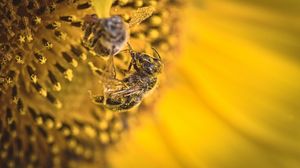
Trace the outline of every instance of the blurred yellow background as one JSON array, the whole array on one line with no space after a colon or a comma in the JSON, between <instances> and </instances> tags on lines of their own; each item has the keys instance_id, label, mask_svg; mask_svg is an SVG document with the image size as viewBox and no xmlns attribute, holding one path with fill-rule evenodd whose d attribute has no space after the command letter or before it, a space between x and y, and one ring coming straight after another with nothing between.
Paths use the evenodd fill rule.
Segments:
<instances>
[{"instance_id":1,"label":"blurred yellow background","mask_svg":"<svg viewBox=\"0 0 300 168\"><path fill-rule=\"evenodd\" d=\"M139 167L148 168L189 167L194 168L255 168L300 168L300 61L299 57L300 31L300 0L204 0L189 2L182 13L182 54L175 60L176 64L168 76L168 86L160 96L155 114L141 117L138 126L125 135L122 142L109 152L109 157L112 167L133 168Z\"/></svg>"}]
</instances>

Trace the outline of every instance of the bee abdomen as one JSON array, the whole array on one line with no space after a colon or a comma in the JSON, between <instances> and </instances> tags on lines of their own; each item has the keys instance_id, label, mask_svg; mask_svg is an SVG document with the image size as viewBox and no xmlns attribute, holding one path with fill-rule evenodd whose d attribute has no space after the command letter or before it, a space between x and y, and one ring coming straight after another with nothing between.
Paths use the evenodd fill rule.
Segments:
<instances>
[{"instance_id":1,"label":"bee abdomen","mask_svg":"<svg viewBox=\"0 0 300 168\"><path fill-rule=\"evenodd\" d=\"M138 96L133 98L132 96L130 99L131 100L125 103L120 106L119 107L118 111L127 110L131 109L141 103L142 98L140 97L142 96Z\"/></svg>"}]
</instances>

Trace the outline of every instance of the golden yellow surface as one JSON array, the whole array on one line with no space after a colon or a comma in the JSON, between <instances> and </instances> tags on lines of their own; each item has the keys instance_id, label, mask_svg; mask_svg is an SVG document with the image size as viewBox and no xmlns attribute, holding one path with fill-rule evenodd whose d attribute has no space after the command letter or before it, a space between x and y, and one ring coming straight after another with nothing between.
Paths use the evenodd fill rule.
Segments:
<instances>
[{"instance_id":1,"label":"golden yellow surface","mask_svg":"<svg viewBox=\"0 0 300 168\"><path fill-rule=\"evenodd\" d=\"M160 95L154 115L145 115L139 119L136 128L130 130L128 135L124 136L122 142L109 152L109 161L113 167L132 168L139 167L148 168L187 167L196 168L200 167L211 168L255 168L259 167L266 168L296 168L300 167L300 63L299 55L300 1L293 0L281 1L258 0L254 1L232 0L205 0L188 4L182 13L183 17L182 26L183 32L181 40L182 44L182 54L175 59L176 65L166 77L168 81L168 85Z\"/></svg>"},{"instance_id":2,"label":"golden yellow surface","mask_svg":"<svg viewBox=\"0 0 300 168\"><path fill-rule=\"evenodd\" d=\"M109 11L111 7L114 0L92 0L92 3L96 12L99 18L100 17L109 17Z\"/></svg>"}]
</instances>

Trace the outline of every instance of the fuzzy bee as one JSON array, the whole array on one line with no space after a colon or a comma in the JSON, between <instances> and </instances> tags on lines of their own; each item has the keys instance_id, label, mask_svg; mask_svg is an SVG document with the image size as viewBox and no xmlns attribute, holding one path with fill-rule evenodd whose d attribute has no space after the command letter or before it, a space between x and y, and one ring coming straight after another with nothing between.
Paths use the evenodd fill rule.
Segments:
<instances>
[{"instance_id":1,"label":"fuzzy bee","mask_svg":"<svg viewBox=\"0 0 300 168\"><path fill-rule=\"evenodd\" d=\"M109 18L105 18L101 19L99 18L95 15L87 15L84 20L85 20L83 28L84 32L83 41L82 41L84 46L89 49L93 50L97 55L102 56L108 56L117 54L123 47L126 43L128 38L129 33L128 29L128 25L124 22L120 16L113 16Z\"/></svg>"},{"instance_id":2,"label":"fuzzy bee","mask_svg":"<svg viewBox=\"0 0 300 168\"><path fill-rule=\"evenodd\" d=\"M153 48L153 56L147 55L149 54L133 51L130 46L130 50L129 50L131 58L131 62L128 68L128 71L133 68L133 72L128 76L121 80L109 81L109 87L104 83L105 90L103 95L93 95L91 96L94 103L102 105L107 108L111 110L120 112L124 111L129 110L141 103L145 95L155 87L158 81L158 76L161 72L163 65L161 58L158 52Z\"/></svg>"},{"instance_id":3,"label":"fuzzy bee","mask_svg":"<svg viewBox=\"0 0 300 168\"><path fill-rule=\"evenodd\" d=\"M106 18L98 18L97 14L90 15L86 15L84 19L84 23L82 29L84 33L82 41L83 46L88 49L94 51L97 55L102 56L110 56L109 58L107 67L111 69L110 67L113 67L113 56L119 53L124 46L127 42L129 37L130 31L129 29L134 26L137 25L146 19L151 16L154 11L154 8L149 6L150 7L143 7L138 9L131 14L131 18L128 24L123 20L120 16L116 15Z\"/></svg>"},{"instance_id":4,"label":"fuzzy bee","mask_svg":"<svg viewBox=\"0 0 300 168\"><path fill-rule=\"evenodd\" d=\"M154 8L149 6L150 7L143 7L136 10L131 14L131 18L129 23L124 22L124 20L120 16L116 15L106 18L98 18L97 14L89 15L85 15L84 22L82 30L84 31L84 35L82 41L83 44L86 48L94 50L97 55L103 56L116 55L124 46L127 43L129 35L129 28L137 25L152 15L154 11Z\"/></svg>"}]
</instances>

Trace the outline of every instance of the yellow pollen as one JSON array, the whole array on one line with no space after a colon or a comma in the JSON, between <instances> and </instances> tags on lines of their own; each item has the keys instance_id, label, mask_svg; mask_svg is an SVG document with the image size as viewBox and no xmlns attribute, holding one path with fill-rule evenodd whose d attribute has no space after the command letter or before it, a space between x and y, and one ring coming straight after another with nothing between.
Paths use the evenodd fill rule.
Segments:
<instances>
[{"instance_id":1,"label":"yellow pollen","mask_svg":"<svg viewBox=\"0 0 300 168\"><path fill-rule=\"evenodd\" d=\"M33 38L31 34L30 34L26 36L27 41L29 42L33 41Z\"/></svg>"},{"instance_id":2,"label":"yellow pollen","mask_svg":"<svg viewBox=\"0 0 300 168\"><path fill-rule=\"evenodd\" d=\"M45 123L46 127L50 129L54 128L54 124L55 124L52 120L48 119L45 121Z\"/></svg>"},{"instance_id":3,"label":"yellow pollen","mask_svg":"<svg viewBox=\"0 0 300 168\"><path fill-rule=\"evenodd\" d=\"M61 89L61 85L58 81L53 87L53 90L56 91L60 91Z\"/></svg>"},{"instance_id":4,"label":"yellow pollen","mask_svg":"<svg viewBox=\"0 0 300 168\"><path fill-rule=\"evenodd\" d=\"M102 142L104 144L110 143L109 142L110 139L108 134L104 132L102 132L101 134L100 132L99 138L100 142Z\"/></svg>"},{"instance_id":5,"label":"yellow pollen","mask_svg":"<svg viewBox=\"0 0 300 168\"><path fill-rule=\"evenodd\" d=\"M41 64L45 64L47 60L47 58L43 56L40 58L39 59L39 63Z\"/></svg>"},{"instance_id":6,"label":"yellow pollen","mask_svg":"<svg viewBox=\"0 0 300 168\"><path fill-rule=\"evenodd\" d=\"M33 83L37 83L38 78L37 77L35 74L32 74L30 77Z\"/></svg>"},{"instance_id":7,"label":"yellow pollen","mask_svg":"<svg viewBox=\"0 0 300 168\"><path fill-rule=\"evenodd\" d=\"M41 18L36 16L35 15L34 22L36 24L40 24L41 22Z\"/></svg>"},{"instance_id":8,"label":"yellow pollen","mask_svg":"<svg viewBox=\"0 0 300 168\"><path fill-rule=\"evenodd\" d=\"M42 125L43 124L43 120L42 117L38 117L36 120L37 125Z\"/></svg>"},{"instance_id":9,"label":"yellow pollen","mask_svg":"<svg viewBox=\"0 0 300 168\"><path fill-rule=\"evenodd\" d=\"M46 90L42 88L39 92L43 97L46 97L47 95L47 91Z\"/></svg>"},{"instance_id":10,"label":"yellow pollen","mask_svg":"<svg viewBox=\"0 0 300 168\"><path fill-rule=\"evenodd\" d=\"M78 66L78 62L74 59L73 58L71 63L73 67L77 67Z\"/></svg>"},{"instance_id":11,"label":"yellow pollen","mask_svg":"<svg viewBox=\"0 0 300 168\"><path fill-rule=\"evenodd\" d=\"M68 80L68 81L72 81L73 77L73 71L71 69L67 69L64 73L64 78Z\"/></svg>"},{"instance_id":12,"label":"yellow pollen","mask_svg":"<svg viewBox=\"0 0 300 168\"><path fill-rule=\"evenodd\" d=\"M152 16L150 20L151 25L155 26L159 26L162 22L162 18L158 16Z\"/></svg>"},{"instance_id":13,"label":"yellow pollen","mask_svg":"<svg viewBox=\"0 0 300 168\"><path fill-rule=\"evenodd\" d=\"M20 64L24 64L24 61L18 54L15 58L17 63Z\"/></svg>"},{"instance_id":14,"label":"yellow pollen","mask_svg":"<svg viewBox=\"0 0 300 168\"><path fill-rule=\"evenodd\" d=\"M18 39L18 40L21 44L24 43L25 43L25 41L26 37L22 35L20 35Z\"/></svg>"},{"instance_id":15,"label":"yellow pollen","mask_svg":"<svg viewBox=\"0 0 300 168\"><path fill-rule=\"evenodd\" d=\"M94 138L96 136L96 132L95 129L90 126L85 126L84 129L85 133L92 138Z\"/></svg>"},{"instance_id":16,"label":"yellow pollen","mask_svg":"<svg viewBox=\"0 0 300 168\"><path fill-rule=\"evenodd\" d=\"M157 37L158 39L160 35L158 31L158 30L155 29L151 29L149 32L148 37L153 40L157 39Z\"/></svg>"}]
</instances>

